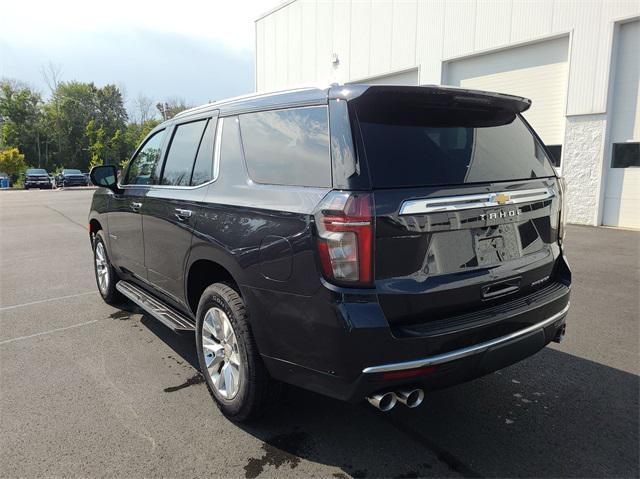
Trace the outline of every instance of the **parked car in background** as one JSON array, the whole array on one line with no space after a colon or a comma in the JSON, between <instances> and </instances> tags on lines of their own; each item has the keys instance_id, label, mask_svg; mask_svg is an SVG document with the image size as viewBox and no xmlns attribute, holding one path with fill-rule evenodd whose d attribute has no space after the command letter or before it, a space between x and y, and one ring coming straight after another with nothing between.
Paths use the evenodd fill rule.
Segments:
<instances>
[{"instance_id":1,"label":"parked car in background","mask_svg":"<svg viewBox=\"0 0 640 479\"><path fill-rule=\"evenodd\" d=\"M81 173L84 175L86 183L86 187L87 186L91 185L90 174L91 173L85 172Z\"/></svg>"},{"instance_id":2,"label":"parked car in background","mask_svg":"<svg viewBox=\"0 0 640 479\"><path fill-rule=\"evenodd\" d=\"M366 400L384 412L400 403L412 409L422 403L424 392L473 379L528 357L552 341L563 340L572 277L563 253L564 191L544 145L522 115L532 102L515 96L444 87L352 85L302 89L223 101L184 112L156 127L136 151L119 183L115 166L94 167L91 180L100 187L94 194L88 222L97 286L104 300L112 305L123 294L173 330L194 332L199 364L211 394L224 414L238 421L252 418L274 397L281 381L346 401Z\"/></svg>"},{"instance_id":3,"label":"parked car in background","mask_svg":"<svg viewBox=\"0 0 640 479\"><path fill-rule=\"evenodd\" d=\"M85 176L80 170L76 169L63 169L56 179L57 185L59 187L84 186L88 184Z\"/></svg>"},{"instance_id":4,"label":"parked car in background","mask_svg":"<svg viewBox=\"0 0 640 479\"><path fill-rule=\"evenodd\" d=\"M37 169L27 169L25 174L24 185L25 189L36 188L43 189L52 189L53 187L48 172L44 169Z\"/></svg>"}]
</instances>

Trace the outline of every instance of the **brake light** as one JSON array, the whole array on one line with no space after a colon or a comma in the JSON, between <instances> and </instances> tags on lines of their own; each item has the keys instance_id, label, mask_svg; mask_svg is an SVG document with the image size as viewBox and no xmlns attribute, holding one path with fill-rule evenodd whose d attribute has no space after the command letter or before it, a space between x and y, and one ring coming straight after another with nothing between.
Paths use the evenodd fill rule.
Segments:
<instances>
[{"instance_id":1,"label":"brake light","mask_svg":"<svg viewBox=\"0 0 640 479\"><path fill-rule=\"evenodd\" d=\"M562 245L565 237L566 227L566 218L567 214L566 207L566 196L567 188L565 179L562 177L558 177L557 180L560 199L560 206L558 222L558 241L560 245Z\"/></svg>"},{"instance_id":2,"label":"brake light","mask_svg":"<svg viewBox=\"0 0 640 479\"><path fill-rule=\"evenodd\" d=\"M332 191L321 201L315 214L315 219L318 232L318 249L323 273L326 279L336 283L363 286L371 286L373 279L372 262L373 223L372 208L373 200L371 195L367 193L360 193Z\"/></svg>"}]
</instances>

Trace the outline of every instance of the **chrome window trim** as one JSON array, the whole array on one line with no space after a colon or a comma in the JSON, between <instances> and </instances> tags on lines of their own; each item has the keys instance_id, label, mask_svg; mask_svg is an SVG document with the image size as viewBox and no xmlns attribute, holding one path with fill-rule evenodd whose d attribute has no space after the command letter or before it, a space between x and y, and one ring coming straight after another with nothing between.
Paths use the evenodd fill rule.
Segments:
<instances>
[{"instance_id":1,"label":"chrome window trim","mask_svg":"<svg viewBox=\"0 0 640 479\"><path fill-rule=\"evenodd\" d=\"M404 201L398 214L405 215L422 214L451 211L456 211L479 208L484 208L504 206L529 202L545 200L555 196L555 191L549 187L532 189L525 190L505 191L494 193L487 193L422 199ZM507 195L509 199L501 203L495 200L499 195Z\"/></svg>"},{"instance_id":2,"label":"chrome window trim","mask_svg":"<svg viewBox=\"0 0 640 479\"><path fill-rule=\"evenodd\" d=\"M218 122L216 126L215 138L214 153L213 177L211 183L216 181L218 177L219 173L220 157L221 151L222 133L224 121L224 117L220 117L222 118L218 118Z\"/></svg>"},{"instance_id":3,"label":"chrome window trim","mask_svg":"<svg viewBox=\"0 0 640 479\"><path fill-rule=\"evenodd\" d=\"M217 122L214 143L214 152L213 179L199 185L178 186L174 185L157 185L153 184L149 185L129 185L131 184L124 185L118 184L119 188L124 190L129 189L143 188L148 189L189 190L193 190L207 186L217 181L219 174L220 152L222 126L224 118L218 117L217 118ZM216 117L213 117L209 120L216 118Z\"/></svg>"},{"instance_id":4,"label":"chrome window trim","mask_svg":"<svg viewBox=\"0 0 640 479\"><path fill-rule=\"evenodd\" d=\"M566 315L570 307L570 303L568 303L561 311L542 321L518 331L481 343L464 348L418 360L374 366L363 369L363 374L379 373L411 369L428 366L437 365L453 361L486 351L490 348L507 342L548 326Z\"/></svg>"}]
</instances>

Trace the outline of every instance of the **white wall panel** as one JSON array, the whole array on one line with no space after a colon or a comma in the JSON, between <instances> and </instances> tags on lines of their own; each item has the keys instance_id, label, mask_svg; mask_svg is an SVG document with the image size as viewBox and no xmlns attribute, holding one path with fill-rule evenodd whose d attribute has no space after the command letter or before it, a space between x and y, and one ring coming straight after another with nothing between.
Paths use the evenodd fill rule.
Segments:
<instances>
[{"instance_id":1,"label":"white wall panel","mask_svg":"<svg viewBox=\"0 0 640 479\"><path fill-rule=\"evenodd\" d=\"M484 50L508 44L510 39L512 0L482 0L481 7L477 9L475 32L474 50Z\"/></svg>"},{"instance_id":2,"label":"white wall panel","mask_svg":"<svg viewBox=\"0 0 640 479\"><path fill-rule=\"evenodd\" d=\"M532 38L538 38L552 33L553 28L554 0L513 0L512 3L510 31L510 42L514 43L526 41Z\"/></svg>"},{"instance_id":3,"label":"white wall panel","mask_svg":"<svg viewBox=\"0 0 640 479\"><path fill-rule=\"evenodd\" d=\"M353 0L351 8L351 33L350 42L351 46L350 61L350 79L365 77L369 75L369 59L371 42L370 41L371 19L371 0Z\"/></svg>"},{"instance_id":4,"label":"white wall panel","mask_svg":"<svg viewBox=\"0 0 640 479\"><path fill-rule=\"evenodd\" d=\"M391 68L392 27L392 20L393 6L391 0L374 0L371 4L371 21L370 42L371 46L369 64L369 75L376 75L381 73L388 72Z\"/></svg>"},{"instance_id":5,"label":"white wall panel","mask_svg":"<svg viewBox=\"0 0 640 479\"><path fill-rule=\"evenodd\" d=\"M303 82L302 69L302 7L300 2L294 2L288 9L288 68L288 84L299 84Z\"/></svg>"},{"instance_id":6,"label":"white wall panel","mask_svg":"<svg viewBox=\"0 0 640 479\"><path fill-rule=\"evenodd\" d=\"M620 142L632 140L640 141L640 92L639 88L640 52L640 20L620 25L617 42L618 47L613 82L613 90L614 94L612 104L613 123L611 129L611 138L613 142Z\"/></svg>"},{"instance_id":7,"label":"white wall panel","mask_svg":"<svg viewBox=\"0 0 640 479\"><path fill-rule=\"evenodd\" d=\"M417 16L418 0L395 0L393 3L393 8L392 19L393 17L391 48L391 63L390 70L394 71L411 67L416 66L416 38Z\"/></svg>"},{"instance_id":8,"label":"white wall panel","mask_svg":"<svg viewBox=\"0 0 640 479\"><path fill-rule=\"evenodd\" d=\"M608 84L611 71L610 68L613 53L612 43L615 21L623 17L628 17L632 15L640 13L640 1L618 0L607 0L602 6L600 22L600 31L597 54L598 64L595 69L594 82L594 103L593 108L598 110L605 111L607 107Z\"/></svg>"},{"instance_id":9,"label":"white wall panel","mask_svg":"<svg viewBox=\"0 0 640 479\"><path fill-rule=\"evenodd\" d=\"M288 76L288 58L289 54L288 50L289 40L289 27L288 22L289 8L283 8L274 13L275 25L275 65L276 69L275 76L276 88L280 88L289 83Z\"/></svg>"},{"instance_id":10,"label":"white wall panel","mask_svg":"<svg viewBox=\"0 0 640 479\"><path fill-rule=\"evenodd\" d=\"M350 43L351 7L351 0L342 0L334 4L333 13L333 53L337 53L339 60L338 68L334 68L332 81L344 83L348 81L350 77Z\"/></svg>"},{"instance_id":11,"label":"white wall panel","mask_svg":"<svg viewBox=\"0 0 640 479\"><path fill-rule=\"evenodd\" d=\"M265 22L256 22L255 26L256 44L256 62L255 69L256 83L255 88L259 91L264 88L265 82L264 78L265 72L265 63L264 59L265 51L264 28Z\"/></svg>"},{"instance_id":12,"label":"white wall panel","mask_svg":"<svg viewBox=\"0 0 640 479\"><path fill-rule=\"evenodd\" d=\"M333 69L331 61L333 30L332 24L333 18L333 3L325 0L318 0L316 10L316 81L323 83L330 81L333 73Z\"/></svg>"},{"instance_id":13,"label":"white wall panel","mask_svg":"<svg viewBox=\"0 0 640 479\"><path fill-rule=\"evenodd\" d=\"M467 0L448 0L445 4L444 37L443 57L446 58L472 53L474 50L475 30L476 24L476 2Z\"/></svg>"},{"instance_id":14,"label":"white wall panel","mask_svg":"<svg viewBox=\"0 0 640 479\"><path fill-rule=\"evenodd\" d=\"M442 80L442 55L444 39L444 30L445 0L434 0L430 2L420 1L418 4L417 19L416 46L416 61L420 68L420 84L440 84Z\"/></svg>"},{"instance_id":15,"label":"white wall panel","mask_svg":"<svg viewBox=\"0 0 640 479\"><path fill-rule=\"evenodd\" d=\"M569 89L567 109L567 114L594 113L603 113L606 108L606 98L603 92L595 92L595 80L597 68L608 68L601 59L597 59L598 44L601 39L600 33L600 14L603 2L584 2L590 6L580 9L573 9L568 16L572 17L573 31L571 59L571 70L569 80Z\"/></svg>"},{"instance_id":16,"label":"white wall panel","mask_svg":"<svg viewBox=\"0 0 640 479\"><path fill-rule=\"evenodd\" d=\"M305 84L316 81L316 0L305 0L300 2L302 9L302 58L301 60L302 80Z\"/></svg>"},{"instance_id":17,"label":"white wall panel","mask_svg":"<svg viewBox=\"0 0 640 479\"><path fill-rule=\"evenodd\" d=\"M263 20L264 24L264 39L265 43L264 54L265 71L264 78L264 86L263 90L269 90L275 88L276 84L276 70L275 66L276 62L276 50L275 21L275 17L269 16Z\"/></svg>"},{"instance_id":18,"label":"white wall panel","mask_svg":"<svg viewBox=\"0 0 640 479\"><path fill-rule=\"evenodd\" d=\"M366 78L366 83L374 85L402 85L415 86L419 85L419 73L417 68L381 76Z\"/></svg>"}]
</instances>

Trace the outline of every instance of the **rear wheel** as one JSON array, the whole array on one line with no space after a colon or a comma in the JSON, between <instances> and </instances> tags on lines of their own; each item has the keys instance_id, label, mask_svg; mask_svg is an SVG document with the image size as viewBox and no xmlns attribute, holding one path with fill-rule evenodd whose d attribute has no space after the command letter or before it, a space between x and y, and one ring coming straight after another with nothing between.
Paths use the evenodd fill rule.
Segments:
<instances>
[{"instance_id":1,"label":"rear wheel","mask_svg":"<svg viewBox=\"0 0 640 479\"><path fill-rule=\"evenodd\" d=\"M259 416L274 399L280 387L270 377L261 359L250 330L247 311L243 300L236 290L223 283L214 283L202 293L197 312L196 339L199 364L209 390L222 413L231 419L237 421L246 421Z\"/></svg>"},{"instance_id":2,"label":"rear wheel","mask_svg":"<svg viewBox=\"0 0 640 479\"><path fill-rule=\"evenodd\" d=\"M96 233L94 240L94 268L98 289L103 299L106 303L111 305L119 303L124 299L115 287L119 279L117 273L111 264L108 255L104 239L102 229Z\"/></svg>"}]
</instances>

